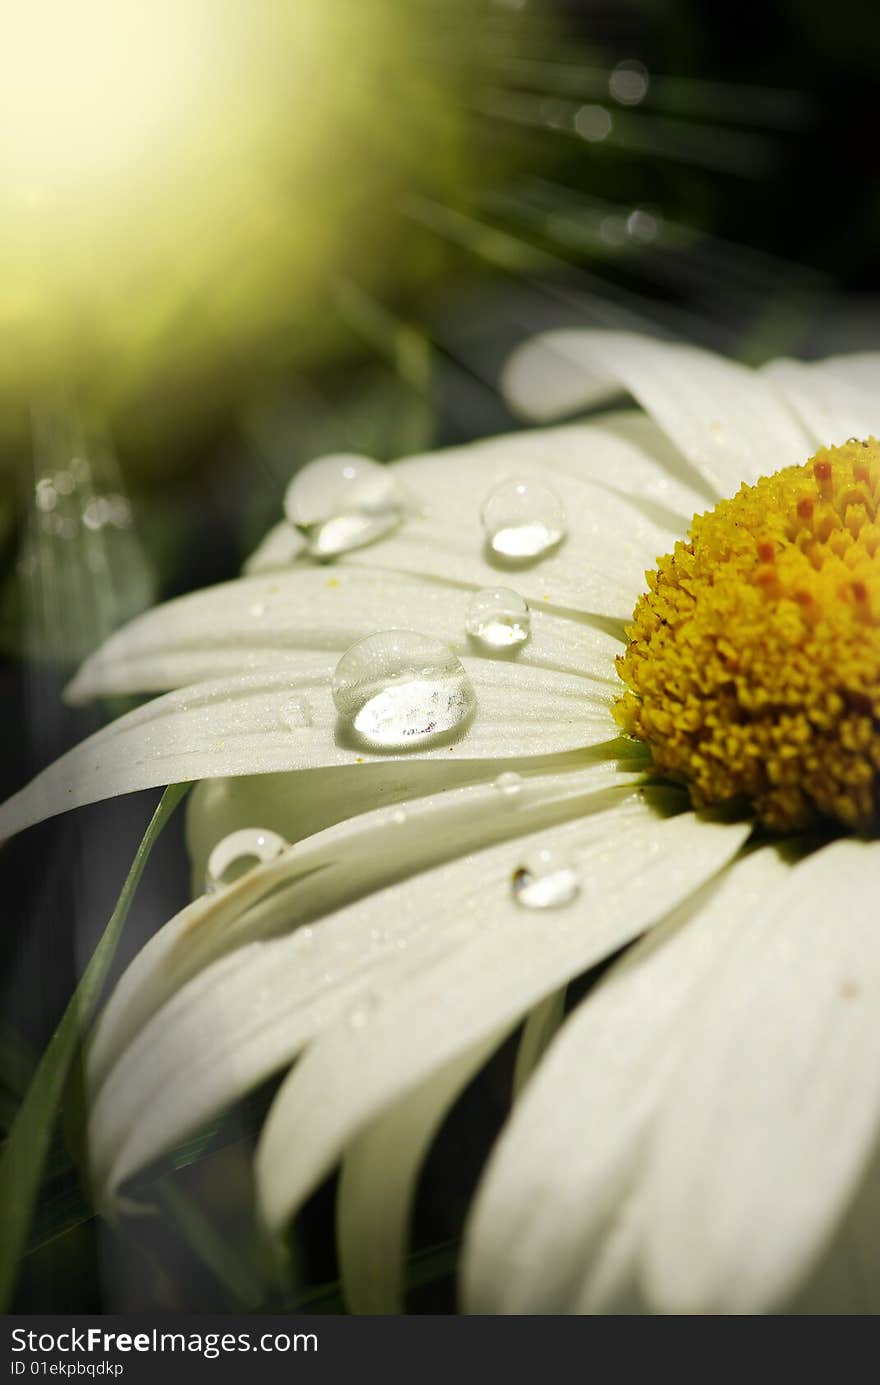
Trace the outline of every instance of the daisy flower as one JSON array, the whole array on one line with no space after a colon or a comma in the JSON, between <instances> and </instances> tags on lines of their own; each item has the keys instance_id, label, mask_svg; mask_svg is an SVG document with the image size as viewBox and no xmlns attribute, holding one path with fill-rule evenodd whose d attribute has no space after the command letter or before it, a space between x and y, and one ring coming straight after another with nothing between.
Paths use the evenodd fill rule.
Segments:
<instances>
[{"instance_id":1,"label":"daisy flower","mask_svg":"<svg viewBox=\"0 0 880 1385\"><path fill-rule=\"evenodd\" d=\"M338 1244L349 1306L363 1312L396 1312L414 1187L431 1140L459 1093L505 1038L522 1026L512 1111L481 1179L463 1249L462 1306L477 1313L877 1312L880 1077L877 809L880 780L880 354L773 363L756 372L696 349L625 334L563 331L527 343L508 365L506 387L513 404L540 423L628 393L639 405L378 467L356 456L321 459L296 476L286 496L286 515L236 581L168 603L130 623L85 663L68 690L73 701L117 693L162 693L73 749L0 809L3 836L69 807L168 782L197 780L187 811L195 898L142 949L107 1002L90 1046L91 1158L102 1204L113 1209L129 1179L256 1084L286 1069L255 1154L261 1216L276 1233L339 1163ZM567 983L613 958L602 978L562 1022Z\"/></svg>"}]
</instances>

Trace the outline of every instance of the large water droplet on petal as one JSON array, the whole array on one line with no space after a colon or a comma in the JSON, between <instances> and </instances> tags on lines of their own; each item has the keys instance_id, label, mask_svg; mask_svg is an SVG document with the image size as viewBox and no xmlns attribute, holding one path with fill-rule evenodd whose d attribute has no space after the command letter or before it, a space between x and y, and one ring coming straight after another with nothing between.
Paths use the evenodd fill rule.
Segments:
<instances>
[{"instance_id":1,"label":"large water droplet on petal","mask_svg":"<svg viewBox=\"0 0 880 1385\"><path fill-rule=\"evenodd\" d=\"M466 617L466 632L483 649L490 652L512 651L522 646L529 638L531 623L531 615L526 602L518 593L509 588L500 587L481 590L474 595L469 604Z\"/></svg>"},{"instance_id":2,"label":"large water droplet on petal","mask_svg":"<svg viewBox=\"0 0 880 1385\"><path fill-rule=\"evenodd\" d=\"M474 690L460 661L446 645L432 638L410 630L389 630L370 635L349 648L337 664L332 683L332 696L338 712L364 743L375 749L405 749L441 738L462 727L477 706Z\"/></svg>"},{"instance_id":3,"label":"large water droplet on petal","mask_svg":"<svg viewBox=\"0 0 880 1385\"><path fill-rule=\"evenodd\" d=\"M405 493L392 470L358 454L328 454L310 462L295 475L286 491L284 505L287 519L306 534L310 553L317 558L329 558L368 544L399 526L407 509Z\"/></svg>"},{"instance_id":4,"label":"large water droplet on petal","mask_svg":"<svg viewBox=\"0 0 880 1385\"><path fill-rule=\"evenodd\" d=\"M256 864L268 862L283 852L289 844L282 836L270 830L261 828L247 828L235 831L222 839L213 849L208 860L206 871L206 892L212 892L231 884Z\"/></svg>"},{"instance_id":5,"label":"large water droplet on petal","mask_svg":"<svg viewBox=\"0 0 880 1385\"><path fill-rule=\"evenodd\" d=\"M566 535L566 516L562 502L553 490L542 481L514 479L503 482L492 491L483 504L481 515L488 542L493 553L512 562L523 562L543 556L559 544Z\"/></svg>"},{"instance_id":6,"label":"large water droplet on petal","mask_svg":"<svg viewBox=\"0 0 880 1385\"><path fill-rule=\"evenodd\" d=\"M560 908L572 902L580 892L580 883L576 870L567 858L551 848L541 848L512 874L512 891L517 904L525 908L542 910Z\"/></svg>"}]
</instances>

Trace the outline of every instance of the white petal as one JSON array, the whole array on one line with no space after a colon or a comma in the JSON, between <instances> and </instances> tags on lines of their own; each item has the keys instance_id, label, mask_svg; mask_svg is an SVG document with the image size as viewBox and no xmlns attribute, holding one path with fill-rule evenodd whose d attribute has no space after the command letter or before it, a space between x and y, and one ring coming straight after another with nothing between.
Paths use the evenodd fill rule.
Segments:
<instances>
[{"instance_id":1,"label":"white petal","mask_svg":"<svg viewBox=\"0 0 880 1385\"><path fill-rule=\"evenodd\" d=\"M873 389L868 389L857 371L851 379L837 364L842 358L833 358L834 362L807 364L792 360L774 361L764 369L768 377L803 420L815 442L827 445L841 444L854 435L861 439L880 434L880 367L874 366L876 377Z\"/></svg>"},{"instance_id":2,"label":"white petal","mask_svg":"<svg viewBox=\"0 0 880 1385\"><path fill-rule=\"evenodd\" d=\"M533 1009L526 1019L517 1050L512 1087L512 1093L515 1100L519 1097L527 1082L543 1057L564 1019L567 987L563 987L548 996Z\"/></svg>"},{"instance_id":3,"label":"white petal","mask_svg":"<svg viewBox=\"0 0 880 1385\"><path fill-rule=\"evenodd\" d=\"M636 504L660 505L676 517L676 523L688 524L695 513L703 511L714 502L714 493L670 439L647 414L637 409L605 414L589 424L574 423L540 431L540 435L547 439L547 467L577 474L625 495ZM520 438L537 437L538 433L513 435Z\"/></svg>"},{"instance_id":4,"label":"white petal","mask_svg":"<svg viewBox=\"0 0 880 1385\"><path fill-rule=\"evenodd\" d=\"M671 439L718 496L733 495L743 481L751 482L786 465L804 461L810 450L807 436L778 398L766 377L696 347L668 343L629 333L561 330L541 335L518 350L507 367L503 384L511 401L527 415L542 421L582 406L596 379L613 381L630 392Z\"/></svg>"},{"instance_id":5,"label":"white petal","mask_svg":"<svg viewBox=\"0 0 880 1385\"><path fill-rule=\"evenodd\" d=\"M409 491L421 498L423 509L409 517L400 530L369 547L357 550L343 560L346 566L371 567L428 576L460 586L479 587L497 585L507 579L533 604L627 620L644 583L643 574L685 531L688 519L712 497L682 458L650 421L631 412L602 418L601 423L519 433L410 458L394 464ZM567 510L570 535L558 551L529 566L512 569L486 551L479 511L485 497L497 483L517 476L542 479L557 491ZM277 562L259 562L261 571L287 566L281 550Z\"/></svg>"},{"instance_id":6,"label":"white petal","mask_svg":"<svg viewBox=\"0 0 880 1385\"><path fill-rule=\"evenodd\" d=\"M347 569L301 568L295 571L235 581L186 596L151 610L117 632L87 660L68 689L68 700L76 703L101 694L165 690L247 670L296 668L301 654L339 653L376 630L408 628L440 639L461 655L475 657L480 653L464 632L470 591L396 573ZM604 629L545 612L539 605L532 613L531 637L517 655L516 663L559 670L617 683L613 662L623 645Z\"/></svg>"},{"instance_id":7,"label":"white petal","mask_svg":"<svg viewBox=\"0 0 880 1385\"><path fill-rule=\"evenodd\" d=\"M307 1041L330 1026L338 1041L362 1036L348 1018L363 1006L382 1013L400 998L416 993L431 975L459 969L457 961L474 952L481 934L496 934L501 924L522 916L510 903L510 875L522 858L522 841L489 848L377 893L286 939L247 945L206 970L181 991L146 1025L108 1076L93 1105L90 1138L97 1184L104 1198L111 1198L119 1183L294 1056ZM692 873L707 872L740 841L743 829L694 823L690 815L668 821L658 820L656 804L672 800L651 790L648 803L631 795L619 801L597 794L594 814L525 839L528 843L576 837L585 863L608 855L618 875L624 875L620 837L628 835L637 849L654 850L686 835L694 847L688 867L672 882L668 874L655 884L656 865L634 879L629 863L627 891L634 896L643 882L642 913L661 906L665 894L685 891ZM643 925L637 920L602 918L585 938L578 928L550 971L551 988L559 970L579 969L581 954L605 949ZM315 1107L322 1128L341 1114L329 1099L332 1083ZM524 1008L541 992L541 968L532 976L518 978L526 993ZM462 1032L460 1044L453 1027L450 1058L488 1034ZM409 1036L397 1032L397 1048L409 1050ZM613 909L618 891L612 882L607 906ZM368 1038L376 1028L372 1018L363 1031ZM436 995L430 1001L440 1022Z\"/></svg>"},{"instance_id":8,"label":"white petal","mask_svg":"<svg viewBox=\"0 0 880 1385\"><path fill-rule=\"evenodd\" d=\"M388 1315L402 1313L403 1264L406 1251L408 1228L418 1175L428 1149L449 1108L504 1036L501 1032L459 1056L438 1071L416 1091L386 1111L353 1142L342 1165L337 1203L337 1237L341 1274L348 1310L359 1314Z\"/></svg>"},{"instance_id":9,"label":"white petal","mask_svg":"<svg viewBox=\"0 0 880 1385\"><path fill-rule=\"evenodd\" d=\"M692 1030L690 1014L708 974L722 966L744 929L752 926L766 895L788 878L789 866L768 848L745 857L666 920L616 966L567 1021L516 1107L487 1167L470 1217L464 1265L465 1305L476 1313L563 1313L612 1311L619 1295L633 1292L634 1266L641 1239L638 1184L648 1133Z\"/></svg>"},{"instance_id":10,"label":"white petal","mask_svg":"<svg viewBox=\"0 0 880 1385\"><path fill-rule=\"evenodd\" d=\"M342 559L343 566L374 567L422 575L473 587L513 585L535 609L543 605L563 611L591 614L618 621L628 621L639 593L645 588L644 575L684 532L670 520L662 525L624 496L559 469L552 472L551 485L564 506L571 527L560 548L528 566L513 566L487 552L480 514L482 502L495 486L505 480L545 477L546 469L525 459L514 461L506 448L496 455L481 456L468 466L459 455L454 464L440 454L399 464L413 489L419 486L428 506L384 541Z\"/></svg>"},{"instance_id":11,"label":"white petal","mask_svg":"<svg viewBox=\"0 0 880 1385\"><path fill-rule=\"evenodd\" d=\"M259 573L280 568L287 568L305 555L306 541L302 533L285 520L273 526L247 560L244 566L245 573Z\"/></svg>"},{"instance_id":12,"label":"white petal","mask_svg":"<svg viewBox=\"0 0 880 1385\"><path fill-rule=\"evenodd\" d=\"M560 472L624 496L637 504L646 499L674 508L681 519L687 520L712 497L697 474L660 428L641 410L629 409L605 413L600 418L542 429L529 429L488 438L473 444L412 456L393 464L410 487L418 489L427 505L431 504L434 479L448 481L450 468L457 467L461 478L478 476L484 467L489 480L500 480L518 467L532 468L552 486L554 473ZM577 508L569 517L573 530L584 522L584 517Z\"/></svg>"},{"instance_id":13,"label":"white petal","mask_svg":"<svg viewBox=\"0 0 880 1385\"><path fill-rule=\"evenodd\" d=\"M329 691L336 656L299 652L283 670L218 679L170 693L117 720L71 750L0 807L0 840L59 812L122 793L184 781L240 774L266 773L319 766L347 766L354 774L361 763L394 757L372 752L352 741L339 724ZM615 695L612 688L579 677L502 662L464 660L477 695L477 713L455 744L423 749L419 757L434 760L512 758L557 754L615 738L616 730L610 711Z\"/></svg>"},{"instance_id":14,"label":"white petal","mask_svg":"<svg viewBox=\"0 0 880 1385\"><path fill-rule=\"evenodd\" d=\"M191 791L186 804L187 845L191 863L194 893L202 892L208 856L215 845L229 833L258 825L277 832L293 843L344 820L366 813L380 805L389 809L429 793L434 795L465 784L490 783L499 777L499 768L528 776L540 773L569 772L619 755L622 767L637 770L650 761L639 744L622 739L586 750L580 749L566 754L524 759L506 758L501 768L495 760L461 760L450 756L444 761L410 758L364 764L351 774L345 767L329 772L323 769L202 781Z\"/></svg>"},{"instance_id":15,"label":"white petal","mask_svg":"<svg viewBox=\"0 0 880 1385\"><path fill-rule=\"evenodd\" d=\"M641 777L610 759L549 774L524 775L515 798L509 799L489 781L434 793L430 797L408 801L404 812L383 807L346 818L248 873L226 890L196 899L149 940L120 979L100 1019L90 1053L89 1079L96 1086L150 1016L198 972L233 948L292 927L361 896L468 851L527 833L602 804L595 796L636 785Z\"/></svg>"},{"instance_id":16,"label":"white petal","mask_svg":"<svg viewBox=\"0 0 880 1385\"><path fill-rule=\"evenodd\" d=\"M479 873L479 888L464 862L452 868L440 889L450 934L458 934L456 946L446 946L431 960L423 959L406 984L387 992L368 1024L356 1031L339 1022L324 1032L285 1081L269 1115L256 1156L261 1205L270 1228L279 1228L333 1165L352 1136L370 1120L464 1050L518 1019L544 996L631 939L724 864L740 845L749 827L696 820L691 813L665 821L655 818L609 833L610 813L559 827L535 840L571 853L584 884L579 902L557 911L539 912L518 907L510 891L510 872L518 857L507 847L481 854L473 864Z\"/></svg>"},{"instance_id":17,"label":"white petal","mask_svg":"<svg viewBox=\"0 0 880 1385\"><path fill-rule=\"evenodd\" d=\"M506 888L523 849L518 840L475 853L382 890L321 919L322 914L387 877L406 876L432 857L443 859L442 842L457 857L457 833L469 826L476 841L494 841L534 832L535 823L583 818L581 834L599 840L639 828L642 834L658 831L654 802L666 807L671 795L652 792L651 803L642 802L628 779L617 788L614 773L597 766L584 774L551 777L531 807L488 811L484 799L458 792L457 805L434 805L437 846L424 831L424 819L414 818L405 850L399 849L398 824L387 823L381 847L367 838L360 852L340 851L338 870L310 870L239 918L233 943L320 918L311 930L300 928L293 936L241 946L197 975L144 1023L166 992L192 972L192 948L201 948L196 971L212 945L222 953L239 916L201 915L201 923L218 933L201 946L190 910L177 917L135 961L101 1020L90 1058L92 1082L101 1085L93 1106L90 1144L94 1165L111 1187L294 1056L303 1043L340 1015L357 994L397 986L436 952L455 950L485 920L476 910L487 861ZM264 883L286 867L281 859L260 870ZM343 824L334 839L342 846L359 825ZM299 872L299 853L287 864Z\"/></svg>"},{"instance_id":18,"label":"white petal","mask_svg":"<svg viewBox=\"0 0 880 1385\"><path fill-rule=\"evenodd\" d=\"M794 1297L784 1304L785 1315L878 1315L880 1311L880 1149L875 1145L870 1164L828 1248L824 1250L813 1272Z\"/></svg>"},{"instance_id":19,"label":"white petal","mask_svg":"<svg viewBox=\"0 0 880 1385\"><path fill-rule=\"evenodd\" d=\"M699 1035L668 1096L648 1167L650 1212L647 1218L646 1282L651 1301L661 1311L759 1313L774 1307L808 1271L832 1233L864 1170L880 1125L880 948L877 937L877 891L880 880L880 847L851 839L829 846L798 866L767 916L765 930L749 930L723 977L717 978Z\"/></svg>"},{"instance_id":20,"label":"white petal","mask_svg":"<svg viewBox=\"0 0 880 1385\"><path fill-rule=\"evenodd\" d=\"M825 371L838 377L864 393L875 397L880 389L880 351L847 353L831 356L818 363Z\"/></svg>"}]
</instances>

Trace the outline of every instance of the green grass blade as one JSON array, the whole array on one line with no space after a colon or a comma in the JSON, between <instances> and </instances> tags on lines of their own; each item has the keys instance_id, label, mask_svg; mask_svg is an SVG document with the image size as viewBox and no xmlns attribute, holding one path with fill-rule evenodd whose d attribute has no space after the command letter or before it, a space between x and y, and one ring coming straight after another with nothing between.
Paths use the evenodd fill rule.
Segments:
<instances>
[{"instance_id":1,"label":"green grass blade","mask_svg":"<svg viewBox=\"0 0 880 1385\"><path fill-rule=\"evenodd\" d=\"M4 1021L0 1023L0 1085L8 1092L20 1097L26 1089L36 1065L36 1057L27 1041L10 1025Z\"/></svg>"},{"instance_id":2,"label":"green grass blade","mask_svg":"<svg viewBox=\"0 0 880 1385\"><path fill-rule=\"evenodd\" d=\"M0 1311L7 1311L14 1290L19 1260L24 1253L44 1164L67 1078L84 1030L98 1000L135 892L154 843L189 787L185 784L167 788L142 839L116 905L105 930L67 1008L40 1061L14 1121L0 1159Z\"/></svg>"}]
</instances>

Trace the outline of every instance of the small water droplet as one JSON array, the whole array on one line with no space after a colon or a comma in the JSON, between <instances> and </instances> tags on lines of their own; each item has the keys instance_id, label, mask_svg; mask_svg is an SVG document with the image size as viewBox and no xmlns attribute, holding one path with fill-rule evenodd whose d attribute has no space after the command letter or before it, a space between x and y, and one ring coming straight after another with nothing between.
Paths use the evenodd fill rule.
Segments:
<instances>
[{"instance_id":1,"label":"small water droplet","mask_svg":"<svg viewBox=\"0 0 880 1385\"><path fill-rule=\"evenodd\" d=\"M433 741L463 726L475 708L476 700L472 685L459 659L447 646L430 637L408 630L393 630L374 633L349 648L337 664L332 683L332 695L337 710L362 740L377 749L398 749Z\"/></svg>"},{"instance_id":2,"label":"small water droplet","mask_svg":"<svg viewBox=\"0 0 880 1385\"><path fill-rule=\"evenodd\" d=\"M349 1011L347 1017L347 1023L352 1030L363 1030L372 1016L378 1008L380 1003L378 997L371 993L360 998Z\"/></svg>"},{"instance_id":3,"label":"small water droplet","mask_svg":"<svg viewBox=\"0 0 880 1385\"><path fill-rule=\"evenodd\" d=\"M522 789L523 781L520 775L514 771L505 771L494 780L494 787L504 798L509 800L518 797Z\"/></svg>"},{"instance_id":4,"label":"small water droplet","mask_svg":"<svg viewBox=\"0 0 880 1385\"><path fill-rule=\"evenodd\" d=\"M288 700L281 708L280 717L283 725L291 730L299 730L313 726L313 718L312 709L307 700L301 697L295 697Z\"/></svg>"},{"instance_id":5,"label":"small water droplet","mask_svg":"<svg viewBox=\"0 0 880 1385\"><path fill-rule=\"evenodd\" d=\"M407 817L405 810L401 808L397 808L391 812L391 821L393 825L400 826L406 825Z\"/></svg>"},{"instance_id":6,"label":"small water droplet","mask_svg":"<svg viewBox=\"0 0 880 1385\"><path fill-rule=\"evenodd\" d=\"M531 615L526 601L514 590L504 587L483 589L474 595L469 604L466 617L466 632L480 647L493 652L518 649L528 640L531 626Z\"/></svg>"},{"instance_id":7,"label":"small water droplet","mask_svg":"<svg viewBox=\"0 0 880 1385\"><path fill-rule=\"evenodd\" d=\"M561 500L551 488L541 481L519 479L505 481L493 490L483 504L481 515L488 542L493 553L508 560L523 561L541 557L559 544L566 535L566 516Z\"/></svg>"},{"instance_id":8,"label":"small water droplet","mask_svg":"<svg viewBox=\"0 0 880 1385\"><path fill-rule=\"evenodd\" d=\"M249 614L256 618L262 617L266 611L266 606L264 602L259 601L252 604L249 608Z\"/></svg>"},{"instance_id":9,"label":"small water droplet","mask_svg":"<svg viewBox=\"0 0 880 1385\"><path fill-rule=\"evenodd\" d=\"M407 507L405 494L392 469L357 454L338 453L321 457L309 463L296 474L287 488L284 504L287 519L306 534L310 553L315 557L328 558L342 554L370 543L397 527L403 520Z\"/></svg>"},{"instance_id":10,"label":"small water droplet","mask_svg":"<svg viewBox=\"0 0 880 1385\"><path fill-rule=\"evenodd\" d=\"M290 845L282 836L270 830L261 828L246 828L234 832L223 838L212 850L206 868L206 893L210 893L231 884L255 865L273 860Z\"/></svg>"},{"instance_id":11,"label":"small water droplet","mask_svg":"<svg viewBox=\"0 0 880 1385\"><path fill-rule=\"evenodd\" d=\"M580 894L580 884L578 876L570 861L550 848L543 848L513 873L512 880L513 895L517 903L525 908L542 910L559 908L569 904Z\"/></svg>"}]
</instances>

